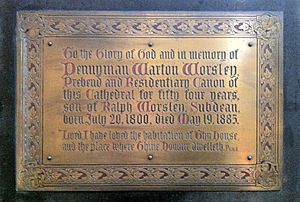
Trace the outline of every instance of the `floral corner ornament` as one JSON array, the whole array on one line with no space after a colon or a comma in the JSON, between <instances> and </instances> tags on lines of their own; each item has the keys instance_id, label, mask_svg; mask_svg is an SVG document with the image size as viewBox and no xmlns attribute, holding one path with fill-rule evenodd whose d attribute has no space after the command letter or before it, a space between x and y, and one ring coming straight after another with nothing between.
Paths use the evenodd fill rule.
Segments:
<instances>
[{"instance_id":1,"label":"floral corner ornament","mask_svg":"<svg viewBox=\"0 0 300 202\"><path fill-rule=\"evenodd\" d=\"M30 14L26 15L22 14L20 16L21 20L20 21L20 25L21 31L27 35L31 40L35 39L40 35L41 35L45 28L45 24L43 18L40 16L36 14Z\"/></svg>"},{"instance_id":2,"label":"floral corner ornament","mask_svg":"<svg viewBox=\"0 0 300 202\"><path fill-rule=\"evenodd\" d=\"M257 22L254 29L256 33L258 38L263 38L261 39L267 40L271 38L278 38L281 25L278 17L273 15L267 14L259 16L256 17Z\"/></svg>"}]
</instances>

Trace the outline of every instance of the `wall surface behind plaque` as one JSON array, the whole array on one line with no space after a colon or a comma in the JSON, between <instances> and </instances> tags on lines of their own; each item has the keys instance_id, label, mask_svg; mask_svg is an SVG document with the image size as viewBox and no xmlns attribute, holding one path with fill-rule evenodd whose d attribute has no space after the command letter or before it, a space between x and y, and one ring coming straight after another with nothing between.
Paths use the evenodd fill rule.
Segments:
<instances>
[{"instance_id":1,"label":"wall surface behind plaque","mask_svg":"<svg viewBox=\"0 0 300 202\"><path fill-rule=\"evenodd\" d=\"M104 0L0 0L0 121L0 201L81 201L194 201L300 201L300 98L300 0L295 0L183 0L126 0L118 0L114 1ZM15 146L14 142L15 138L15 69L15 37L16 11L19 10L106 10L175 11L260 11L258 10L280 11L284 11L284 104L283 165L283 186L281 192L41 192L19 193L15 192Z\"/></svg>"}]
</instances>

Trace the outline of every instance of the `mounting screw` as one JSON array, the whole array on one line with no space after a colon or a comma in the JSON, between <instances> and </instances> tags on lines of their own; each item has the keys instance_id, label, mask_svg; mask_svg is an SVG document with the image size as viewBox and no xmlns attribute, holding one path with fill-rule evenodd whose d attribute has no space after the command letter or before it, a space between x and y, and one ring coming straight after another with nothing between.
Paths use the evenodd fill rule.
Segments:
<instances>
[{"instance_id":1,"label":"mounting screw","mask_svg":"<svg viewBox=\"0 0 300 202\"><path fill-rule=\"evenodd\" d=\"M148 42L148 46L151 47L154 45L153 42Z\"/></svg>"},{"instance_id":2,"label":"mounting screw","mask_svg":"<svg viewBox=\"0 0 300 202\"><path fill-rule=\"evenodd\" d=\"M250 47L254 46L253 45L253 42L249 42L248 45Z\"/></svg>"},{"instance_id":3,"label":"mounting screw","mask_svg":"<svg viewBox=\"0 0 300 202\"><path fill-rule=\"evenodd\" d=\"M249 161L253 159L253 156L252 155L248 155L247 158Z\"/></svg>"},{"instance_id":4,"label":"mounting screw","mask_svg":"<svg viewBox=\"0 0 300 202\"><path fill-rule=\"evenodd\" d=\"M153 159L153 155L149 154L148 156L148 160L152 160Z\"/></svg>"},{"instance_id":5,"label":"mounting screw","mask_svg":"<svg viewBox=\"0 0 300 202\"><path fill-rule=\"evenodd\" d=\"M53 44L52 40L51 42L50 40L48 43L48 46L52 46Z\"/></svg>"},{"instance_id":6,"label":"mounting screw","mask_svg":"<svg viewBox=\"0 0 300 202\"><path fill-rule=\"evenodd\" d=\"M52 156L50 154L47 158L49 161L52 160Z\"/></svg>"}]
</instances>

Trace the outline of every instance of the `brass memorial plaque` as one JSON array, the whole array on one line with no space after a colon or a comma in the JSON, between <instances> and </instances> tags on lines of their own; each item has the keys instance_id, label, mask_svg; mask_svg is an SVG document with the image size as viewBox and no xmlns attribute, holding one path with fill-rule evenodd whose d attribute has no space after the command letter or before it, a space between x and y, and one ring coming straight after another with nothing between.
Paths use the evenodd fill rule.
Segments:
<instances>
[{"instance_id":1,"label":"brass memorial plaque","mask_svg":"<svg viewBox=\"0 0 300 202\"><path fill-rule=\"evenodd\" d=\"M165 12L109 12L23 11L18 13L17 36L17 121L16 144L17 189L21 191L66 191L137 190L205 190L256 191L279 190L281 185L282 117L282 13L272 12L233 13Z\"/></svg>"}]
</instances>

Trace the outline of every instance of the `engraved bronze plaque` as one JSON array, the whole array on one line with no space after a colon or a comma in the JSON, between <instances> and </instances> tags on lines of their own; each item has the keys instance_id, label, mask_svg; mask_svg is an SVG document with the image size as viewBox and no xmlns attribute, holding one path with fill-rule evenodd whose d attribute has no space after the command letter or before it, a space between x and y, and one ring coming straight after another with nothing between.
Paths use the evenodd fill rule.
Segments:
<instances>
[{"instance_id":1,"label":"engraved bronze plaque","mask_svg":"<svg viewBox=\"0 0 300 202\"><path fill-rule=\"evenodd\" d=\"M18 13L17 38L17 124L16 145L17 189L21 191L126 190L222 190L238 191L243 190L256 191L279 190L281 185L282 117L282 14L274 12L234 13L160 12L84 12L24 11Z\"/></svg>"}]
</instances>

